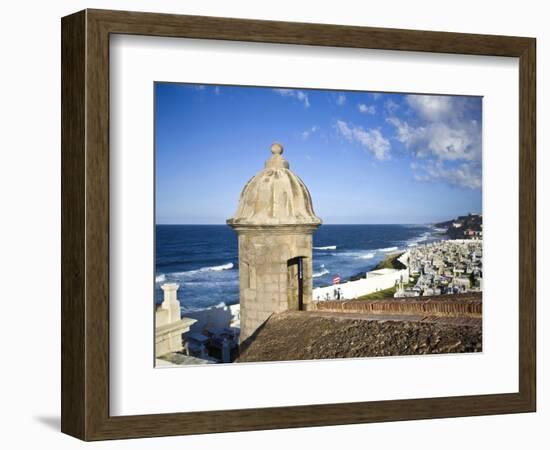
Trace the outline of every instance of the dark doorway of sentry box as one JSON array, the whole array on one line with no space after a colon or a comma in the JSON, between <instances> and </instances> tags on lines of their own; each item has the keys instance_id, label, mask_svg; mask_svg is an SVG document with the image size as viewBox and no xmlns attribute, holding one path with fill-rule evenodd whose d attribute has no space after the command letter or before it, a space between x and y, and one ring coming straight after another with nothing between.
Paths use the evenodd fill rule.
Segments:
<instances>
[{"instance_id":1,"label":"dark doorway of sentry box","mask_svg":"<svg viewBox=\"0 0 550 450\"><path fill-rule=\"evenodd\" d=\"M288 309L291 310L303 310L303 268L304 266L303 261L304 257L298 256L287 261Z\"/></svg>"}]
</instances>

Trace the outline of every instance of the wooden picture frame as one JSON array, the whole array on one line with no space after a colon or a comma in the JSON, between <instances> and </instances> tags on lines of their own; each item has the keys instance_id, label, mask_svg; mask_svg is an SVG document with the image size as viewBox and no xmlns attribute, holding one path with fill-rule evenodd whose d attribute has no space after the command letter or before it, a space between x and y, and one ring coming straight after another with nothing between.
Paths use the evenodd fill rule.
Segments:
<instances>
[{"instance_id":1,"label":"wooden picture frame","mask_svg":"<svg viewBox=\"0 0 550 450\"><path fill-rule=\"evenodd\" d=\"M536 164L535 83L536 39L528 38L330 25L98 10L86 10L62 18L62 366L62 432L86 440L130 438L345 424L524 412L536 411ZM178 413L134 416L109 416L109 38L110 34L130 34L139 35L391 50L513 57L519 58L519 180L519 392L501 394L264 408L238 410Z\"/></svg>"}]
</instances>

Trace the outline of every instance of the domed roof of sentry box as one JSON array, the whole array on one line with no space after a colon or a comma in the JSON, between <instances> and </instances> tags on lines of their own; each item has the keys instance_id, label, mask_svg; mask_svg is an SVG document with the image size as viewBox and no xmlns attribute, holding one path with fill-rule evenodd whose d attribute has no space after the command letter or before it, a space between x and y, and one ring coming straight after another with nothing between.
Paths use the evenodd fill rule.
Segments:
<instances>
[{"instance_id":1,"label":"domed roof of sentry box","mask_svg":"<svg viewBox=\"0 0 550 450\"><path fill-rule=\"evenodd\" d=\"M321 224L321 219L315 215L310 194L303 181L290 170L288 161L282 155L284 146L275 142L271 147L272 156L266 161L264 169L255 176L246 184L241 193L238 207L234 216L226 221L231 226L294 225L312 225L316 226Z\"/></svg>"}]
</instances>

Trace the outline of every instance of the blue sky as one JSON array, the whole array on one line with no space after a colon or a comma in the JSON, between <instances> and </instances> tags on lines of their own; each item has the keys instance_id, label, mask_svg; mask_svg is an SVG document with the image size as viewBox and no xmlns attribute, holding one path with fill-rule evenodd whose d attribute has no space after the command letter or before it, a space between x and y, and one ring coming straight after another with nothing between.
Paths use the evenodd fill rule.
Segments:
<instances>
[{"instance_id":1,"label":"blue sky","mask_svg":"<svg viewBox=\"0 0 550 450\"><path fill-rule=\"evenodd\" d=\"M157 224L222 224L235 212L241 190L250 178L262 169L273 141L284 144L284 155L293 171L305 182L311 193L316 213L326 224L427 223L449 219L468 212L481 212L481 153L482 99L478 97L422 95L298 89L286 89L166 83L155 83L156 216Z\"/></svg>"}]
</instances>

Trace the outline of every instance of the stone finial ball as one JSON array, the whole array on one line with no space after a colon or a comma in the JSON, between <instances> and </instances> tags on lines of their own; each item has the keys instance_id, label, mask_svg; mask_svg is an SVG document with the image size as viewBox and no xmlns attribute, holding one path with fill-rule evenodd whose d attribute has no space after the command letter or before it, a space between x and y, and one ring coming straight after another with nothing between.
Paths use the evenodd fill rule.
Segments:
<instances>
[{"instance_id":1,"label":"stone finial ball","mask_svg":"<svg viewBox=\"0 0 550 450\"><path fill-rule=\"evenodd\" d=\"M271 149L272 154L276 155L280 155L282 154L284 150L283 146L279 143L276 142L272 144Z\"/></svg>"}]
</instances>

